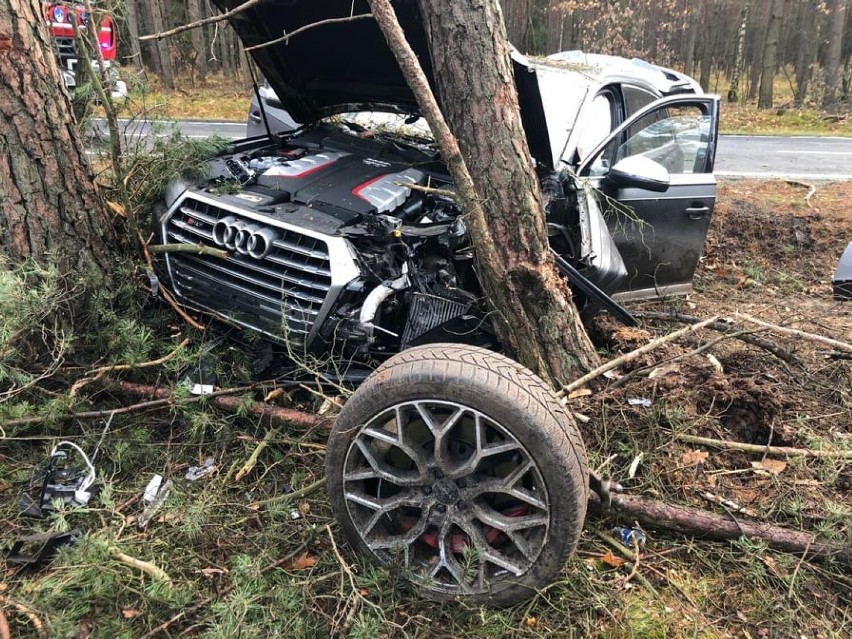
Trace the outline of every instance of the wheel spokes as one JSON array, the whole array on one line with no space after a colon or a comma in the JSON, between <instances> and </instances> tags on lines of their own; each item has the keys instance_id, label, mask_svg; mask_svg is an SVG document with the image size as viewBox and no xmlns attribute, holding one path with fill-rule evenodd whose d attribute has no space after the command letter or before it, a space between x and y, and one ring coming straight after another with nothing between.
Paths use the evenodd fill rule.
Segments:
<instances>
[{"instance_id":1,"label":"wheel spokes","mask_svg":"<svg viewBox=\"0 0 852 639\"><path fill-rule=\"evenodd\" d=\"M352 521L364 543L379 556L389 561L399 552L404 566L420 571L429 587L453 593L488 592L492 580L522 577L537 560L545 542L550 519L547 494L541 475L529 452L509 430L472 408L451 402L423 400L396 405L371 420L355 435L343 466L344 496Z\"/></svg>"}]
</instances>

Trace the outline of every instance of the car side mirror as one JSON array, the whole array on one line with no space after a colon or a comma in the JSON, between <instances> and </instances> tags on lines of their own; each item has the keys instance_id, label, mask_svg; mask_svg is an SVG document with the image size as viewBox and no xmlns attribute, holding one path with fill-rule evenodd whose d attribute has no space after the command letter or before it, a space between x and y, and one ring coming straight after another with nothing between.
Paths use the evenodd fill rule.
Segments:
<instances>
[{"instance_id":1,"label":"car side mirror","mask_svg":"<svg viewBox=\"0 0 852 639\"><path fill-rule=\"evenodd\" d=\"M640 155L634 155L621 160L614 165L605 177L605 183L618 188L639 188L657 192L665 192L670 184L670 175L666 168L657 162L647 157Z\"/></svg>"}]
</instances>

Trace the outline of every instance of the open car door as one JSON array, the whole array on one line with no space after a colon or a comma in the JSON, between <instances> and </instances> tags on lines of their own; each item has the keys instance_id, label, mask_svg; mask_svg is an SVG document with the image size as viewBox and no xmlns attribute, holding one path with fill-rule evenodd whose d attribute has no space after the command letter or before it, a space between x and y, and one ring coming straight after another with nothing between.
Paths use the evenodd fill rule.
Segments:
<instances>
[{"instance_id":1,"label":"open car door","mask_svg":"<svg viewBox=\"0 0 852 639\"><path fill-rule=\"evenodd\" d=\"M586 180L594 189L583 189L597 199L611 235L625 264L627 275L614 292L619 299L635 299L689 293L692 289L692 279L702 252L716 199L716 185L713 170L718 132L719 96L672 96L655 102L633 116L612 132L577 168L580 181Z\"/></svg>"}]
</instances>

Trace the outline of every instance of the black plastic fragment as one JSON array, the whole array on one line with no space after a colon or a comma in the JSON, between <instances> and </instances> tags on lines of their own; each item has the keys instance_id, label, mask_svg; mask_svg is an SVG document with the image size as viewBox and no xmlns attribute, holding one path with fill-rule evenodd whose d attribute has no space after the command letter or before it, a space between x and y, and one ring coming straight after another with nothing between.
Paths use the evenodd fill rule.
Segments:
<instances>
[{"instance_id":1,"label":"black plastic fragment","mask_svg":"<svg viewBox=\"0 0 852 639\"><path fill-rule=\"evenodd\" d=\"M28 536L15 540L10 550L5 557L8 564L24 566L43 565L53 560L61 549L76 546L83 534L78 530L61 533L41 533Z\"/></svg>"},{"instance_id":2,"label":"black plastic fragment","mask_svg":"<svg viewBox=\"0 0 852 639\"><path fill-rule=\"evenodd\" d=\"M852 300L852 242L850 242L843 253L832 281L833 287L833 295L835 300Z\"/></svg>"}]
</instances>

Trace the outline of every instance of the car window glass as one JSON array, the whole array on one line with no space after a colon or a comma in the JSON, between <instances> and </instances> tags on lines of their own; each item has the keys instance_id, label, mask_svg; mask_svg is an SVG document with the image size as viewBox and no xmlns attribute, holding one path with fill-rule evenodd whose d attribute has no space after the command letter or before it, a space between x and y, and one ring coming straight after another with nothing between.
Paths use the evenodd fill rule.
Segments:
<instances>
[{"instance_id":1,"label":"car window glass","mask_svg":"<svg viewBox=\"0 0 852 639\"><path fill-rule=\"evenodd\" d=\"M659 163L672 174L702 173L706 171L706 162L709 146L711 119L698 105L668 107L652 111L641 118L607 145L590 166L589 174L593 176L605 175L614 164L627 157L642 155Z\"/></svg>"},{"instance_id":2,"label":"car window glass","mask_svg":"<svg viewBox=\"0 0 852 639\"><path fill-rule=\"evenodd\" d=\"M626 105L628 117L638 112L658 99L656 95L643 89L631 85L623 84L622 91Z\"/></svg>"},{"instance_id":3,"label":"car window glass","mask_svg":"<svg viewBox=\"0 0 852 639\"><path fill-rule=\"evenodd\" d=\"M611 94L600 94L593 99L590 110L583 122L577 145L577 154L581 161L610 133L613 127L613 102Z\"/></svg>"}]
</instances>

